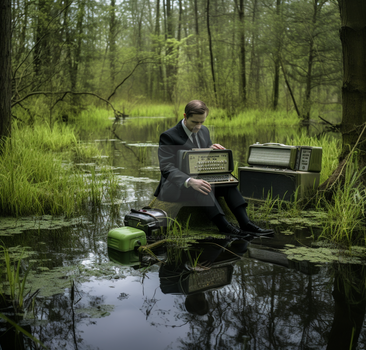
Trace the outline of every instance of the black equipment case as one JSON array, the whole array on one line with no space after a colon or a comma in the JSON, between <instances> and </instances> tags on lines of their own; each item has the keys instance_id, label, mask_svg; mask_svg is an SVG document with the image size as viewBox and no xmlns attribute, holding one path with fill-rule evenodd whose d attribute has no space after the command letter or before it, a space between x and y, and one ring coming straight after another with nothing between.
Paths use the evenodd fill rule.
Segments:
<instances>
[{"instance_id":1,"label":"black equipment case","mask_svg":"<svg viewBox=\"0 0 366 350\"><path fill-rule=\"evenodd\" d=\"M167 214L164 210L152 208L144 208L139 210L131 209L130 213L125 216L124 221L125 226L134 227L144 231L147 236L157 235L164 232L168 224L168 219Z\"/></svg>"}]
</instances>

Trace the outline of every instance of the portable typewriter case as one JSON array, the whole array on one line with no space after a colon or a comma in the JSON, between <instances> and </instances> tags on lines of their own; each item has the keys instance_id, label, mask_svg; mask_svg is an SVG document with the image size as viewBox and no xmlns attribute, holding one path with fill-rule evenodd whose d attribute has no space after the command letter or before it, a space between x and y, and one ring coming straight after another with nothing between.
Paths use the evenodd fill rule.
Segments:
<instances>
[{"instance_id":1,"label":"portable typewriter case","mask_svg":"<svg viewBox=\"0 0 366 350\"><path fill-rule=\"evenodd\" d=\"M124 221L125 226L134 227L144 231L147 236L155 235L161 233L166 229L167 225L167 213L160 209L156 209L144 208L139 210L131 209L130 213L125 216Z\"/></svg>"}]
</instances>

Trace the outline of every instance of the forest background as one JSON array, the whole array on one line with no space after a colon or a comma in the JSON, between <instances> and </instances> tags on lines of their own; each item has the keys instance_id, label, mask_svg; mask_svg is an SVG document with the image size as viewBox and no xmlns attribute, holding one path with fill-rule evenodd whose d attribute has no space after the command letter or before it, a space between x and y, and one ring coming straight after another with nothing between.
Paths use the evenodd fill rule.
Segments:
<instances>
[{"instance_id":1,"label":"forest background","mask_svg":"<svg viewBox=\"0 0 366 350\"><path fill-rule=\"evenodd\" d=\"M136 0L129 1L42 0L12 0L11 30L12 34L12 117L26 114L30 118L56 118L77 112L81 107L95 103L120 104L124 100L124 107L147 101L179 105L193 98L203 99L209 105L225 109L230 116L245 108L265 108L295 110L301 119L308 120L312 113L337 105L340 111L342 75L342 49L339 37L340 15L337 2L322 0Z\"/></svg>"}]
</instances>

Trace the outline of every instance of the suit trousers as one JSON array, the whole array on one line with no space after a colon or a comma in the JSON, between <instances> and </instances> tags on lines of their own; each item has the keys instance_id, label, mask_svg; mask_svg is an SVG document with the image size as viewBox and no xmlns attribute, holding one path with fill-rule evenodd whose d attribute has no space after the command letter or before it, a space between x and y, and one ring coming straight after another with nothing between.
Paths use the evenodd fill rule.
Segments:
<instances>
[{"instance_id":1,"label":"suit trousers","mask_svg":"<svg viewBox=\"0 0 366 350\"><path fill-rule=\"evenodd\" d=\"M201 206L205 207L205 210L209 219L212 220L216 216L220 214L225 215L220 205L217 200L217 197L224 197L225 201L232 212L240 206L247 207L247 204L237 188L238 187L232 186L225 186L221 187L213 187L211 192L207 195L201 193L197 191L192 188L183 189L181 193L180 197L178 201L187 201L194 202L197 206Z\"/></svg>"}]
</instances>

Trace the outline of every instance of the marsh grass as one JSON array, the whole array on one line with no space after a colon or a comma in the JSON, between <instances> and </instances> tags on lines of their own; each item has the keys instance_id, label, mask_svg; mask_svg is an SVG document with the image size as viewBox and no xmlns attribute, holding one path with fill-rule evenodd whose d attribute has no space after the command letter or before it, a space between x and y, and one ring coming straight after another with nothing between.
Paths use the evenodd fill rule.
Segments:
<instances>
[{"instance_id":1,"label":"marsh grass","mask_svg":"<svg viewBox=\"0 0 366 350\"><path fill-rule=\"evenodd\" d=\"M66 126L55 126L51 129L46 125L36 125L32 127L19 127L16 123L13 128L12 138L4 143L0 160L0 212L6 215L18 216L32 214L40 215L47 214L57 215L62 214L69 216L81 208L83 203L88 202L91 193L92 203L100 203L101 182L96 181L97 177L92 177L90 181L86 181L83 173L70 166L72 159L76 154L80 158L86 153L83 149L83 145L78 143L73 129ZM96 147L92 154L98 154Z\"/></svg>"},{"instance_id":2,"label":"marsh grass","mask_svg":"<svg viewBox=\"0 0 366 350\"><path fill-rule=\"evenodd\" d=\"M364 226L364 220L366 204L366 190L359 179L365 174L365 169L357 169L357 163L354 159L350 159L346 166L344 180L344 182L340 181L335 185L334 192L331 203L325 198L320 198L318 203L326 208L328 215L328 219L324 226L321 237L323 237L337 242L344 243L350 246L362 237L365 244L366 233Z\"/></svg>"},{"instance_id":3,"label":"marsh grass","mask_svg":"<svg viewBox=\"0 0 366 350\"><path fill-rule=\"evenodd\" d=\"M21 281L20 275L22 256L18 260L17 264L12 265L10 258L9 251L4 246L0 246L3 251L4 256L5 268L6 279L9 286L8 285L10 299L12 303L15 310L21 310L23 307L25 287L25 284L29 269L26 273Z\"/></svg>"},{"instance_id":4,"label":"marsh grass","mask_svg":"<svg viewBox=\"0 0 366 350\"><path fill-rule=\"evenodd\" d=\"M203 252L203 247L201 250L197 252L198 251L192 251L189 249L186 250L186 253L190 267L194 270L196 269L199 263L199 259L200 257Z\"/></svg>"},{"instance_id":5,"label":"marsh grass","mask_svg":"<svg viewBox=\"0 0 366 350\"><path fill-rule=\"evenodd\" d=\"M298 126L299 120L295 112L288 112L284 110L275 111L263 109L248 109L230 116L227 111L219 108L211 107L209 111L209 124L219 128L224 128L229 127L233 130L239 129L245 126L266 126ZM125 104L126 114L131 117L165 117L169 118L176 117L183 118L185 104L181 104L177 105L173 104L157 104L142 102L131 104L122 101L116 108L122 110ZM114 117L113 110L91 106L76 116L72 118L75 123L92 127L105 128L109 126Z\"/></svg>"},{"instance_id":6,"label":"marsh grass","mask_svg":"<svg viewBox=\"0 0 366 350\"><path fill-rule=\"evenodd\" d=\"M94 106L90 106L85 110L82 111L75 116L73 116L70 120L74 125L81 126L85 131L90 129L95 130L100 130L105 129L111 126L112 122L114 119L114 114L112 110L104 108L99 108Z\"/></svg>"},{"instance_id":7,"label":"marsh grass","mask_svg":"<svg viewBox=\"0 0 366 350\"><path fill-rule=\"evenodd\" d=\"M292 218L301 215L302 205L301 206L302 201L299 200L299 189L297 189L294 194L293 199L291 202L277 196L274 199L271 192L267 193L267 196L265 200L259 203L255 204L250 204L249 207L250 216L255 218L255 220L262 221L267 221L274 217L273 216L274 212L278 216L288 218Z\"/></svg>"},{"instance_id":8,"label":"marsh grass","mask_svg":"<svg viewBox=\"0 0 366 350\"><path fill-rule=\"evenodd\" d=\"M287 112L283 110L278 111L268 110L249 109L242 112L240 112L233 116L228 116L226 111L221 109L215 109L213 108L210 112L210 124L216 127L221 128L229 127L234 130L246 126L266 126L264 127L273 126L296 126L299 122L298 118L294 112Z\"/></svg>"},{"instance_id":9,"label":"marsh grass","mask_svg":"<svg viewBox=\"0 0 366 350\"><path fill-rule=\"evenodd\" d=\"M0 313L0 318L4 319L9 325L15 329L18 334L21 333L28 337L45 348L45 346L36 338L17 324L17 321L20 320L23 314L30 306L34 307L35 298L39 291L39 289L32 294L29 292L25 293L25 285L30 268L29 267L22 278L21 275L21 266L23 255L20 256L17 262L12 263L8 249L4 246L0 246L3 251L4 269L5 276L1 276L5 279L5 290L0 291L0 297L2 300L1 305L5 306L4 313ZM13 315L10 315L9 310L12 310ZM4 282L2 285L2 289L4 289ZM8 316L4 314L5 312Z\"/></svg>"}]
</instances>

